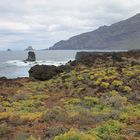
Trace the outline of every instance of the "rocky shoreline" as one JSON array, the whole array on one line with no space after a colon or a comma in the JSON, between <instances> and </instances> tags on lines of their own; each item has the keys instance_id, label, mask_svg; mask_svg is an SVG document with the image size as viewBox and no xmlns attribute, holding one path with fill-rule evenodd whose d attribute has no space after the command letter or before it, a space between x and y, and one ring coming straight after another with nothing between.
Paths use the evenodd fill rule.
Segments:
<instances>
[{"instance_id":1,"label":"rocky shoreline","mask_svg":"<svg viewBox=\"0 0 140 140\"><path fill-rule=\"evenodd\" d=\"M18 139L26 140L68 140L72 139L85 140L104 140L108 139L113 140L139 140L140 134L140 60L140 51L134 51L132 52L115 53L101 55L89 53L80 54L80 58L68 63L64 66L56 67L52 66L38 65L30 69L30 77L26 78L8 79L4 77L0 79L0 140L20 140Z\"/></svg>"},{"instance_id":2,"label":"rocky shoreline","mask_svg":"<svg viewBox=\"0 0 140 140\"><path fill-rule=\"evenodd\" d=\"M115 65L119 67L122 67L128 64L132 64L130 65L136 64L140 64L140 50L130 50L132 51L116 52L79 52L76 54L75 61L71 61L66 64L67 65L57 66L59 67L53 66L37 65L33 67L29 70L29 77L31 77L40 80L48 80L52 78L57 75L66 71L71 71L69 70L73 69L79 65L85 65L90 67L92 66L96 67L103 66L111 66Z\"/></svg>"},{"instance_id":3,"label":"rocky shoreline","mask_svg":"<svg viewBox=\"0 0 140 140\"><path fill-rule=\"evenodd\" d=\"M71 71L69 70L73 69L79 65L84 65L90 67L95 66L96 68L96 64L98 66L107 65L108 67L109 63L111 65L116 65L120 66L124 64L125 65L127 65L127 63L130 65L136 64L140 65L140 50L132 50L128 51L112 52L77 52L76 56L74 61L70 61L65 65L57 66L49 65L51 66L45 65L36 65L29 70L29 77L24 78L22 77L15 78L13 79L9 79L6 77L0 77L0 82L3 83L7 82L11 83L17 81L24 81L43 80L48 80L52 78L57 75L66 71ZM25 60L23 61L34 61L36 60L35 53L33 52L28 52L28 58Z\"/></svg>"},{"instance_id":4,"label":"rocky shoreline","mask_svg":"<svg viewBox=\"0 0 140 140\"><path fill-rule=\"evenodd\" d=\"M140 50L130 50L130 51L112 52L77 52L76 56L74 61L70 61L65 65L58 66L49 65L51 66L43 65L36 65L32 67L29 71L29 79L28 77L24 78L21 77L13 79L8 79L5 77L0 77L0 83L5 82L7 81L12 83L14 81L27 81L40 80L45 81L43 80L48 80L66 71L68 72L78 66L83 65L90 67L94 66L94 67L114 65L118 66L118 68L121 67L128 65L127 64L132 65L136 64L140 65ZM25 61L35 61L35 53L33 52L29 52L28 55L28 59ZM30 58L31 56L31 60Z\"/></svg>"}]
</instances>

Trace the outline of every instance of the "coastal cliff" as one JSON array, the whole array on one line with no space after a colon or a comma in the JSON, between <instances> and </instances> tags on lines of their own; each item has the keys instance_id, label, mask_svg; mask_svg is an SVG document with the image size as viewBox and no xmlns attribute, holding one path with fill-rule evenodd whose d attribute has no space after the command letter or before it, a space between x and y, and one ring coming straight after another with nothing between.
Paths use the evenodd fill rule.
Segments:
<instances>
[{"instance_id":1,"label":"coastal cliff","mask_svg":"<svg viewBox=\"0 0 140 140\"><path fill-rule=\"evenodd\" d=\"M72 37L67 40L62 40L56 43L51 47L50 46L50 50L131 50L133 45L133 49L140 49L140 14L136 14L135 16L131 17L130 18L113 24L109 26L102 26L95 30L90 32L88 32L78 35Z\"/></svg>"}]
</instances>

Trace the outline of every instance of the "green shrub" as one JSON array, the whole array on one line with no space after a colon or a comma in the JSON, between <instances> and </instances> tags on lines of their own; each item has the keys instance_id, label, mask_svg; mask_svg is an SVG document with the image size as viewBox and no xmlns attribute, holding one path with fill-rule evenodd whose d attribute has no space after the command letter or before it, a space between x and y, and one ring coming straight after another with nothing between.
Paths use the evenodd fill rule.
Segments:
<instances>
[{"instance_id":1,"label":"green shrub","mask_svg":"<svg viewBox=\"0 0 140 140\"><path fill-rule=\"evenodd\" d=\"M84 96L84 101L83 102L86 106L90 107L94 106L94 105L99 103L99 99L96 97L86 96L85 98Z\"/></svg>"},{"instance_id":2,"label":"green shrub","mask_svg":"<svg viewBox=\"0 0 140 140\"><path fill-rule=\"evenodd\" d=\"M5 124L1 124L3 125L0 125L0 137L1 137L7 134L9 130L9 129Z\"/></svg>"},{"instance_id":3,"label":"green shrub","mask_svg":"<svg viewBox=\"0 0 140 140\"><path fill-rule=\"evenodd\" d=\"M95 78L94 75L92 75L88 78L91 80L93 80Z\"/></svg>"},{"instance_id":4,"label":"green shrub","mask_svg":"<svg viewBox=\"0 0 140 140\"><path fill-rule=\"evenodd\" d=\"M122 131L125 127L125 124L121 123L118 121L112 120L110 120L108 121L102 125L90 131L90 135L91 134L94 136L98 136L99 139L104 140L120 140L122 136Z\"/></svg>"},{"instance_id":5,"label":"green shrub","mask_svg":"<svg viewBox=\"0 0 140 140\"><path fill-rule=\"evenodd\" d=\"M45 133L46 137L45 135L45 140L50 140L51 137L51 140L53 140L55 136L57 136L63 134L69 130L69 129L62 126L57 126L59 127L52 127L48 128L46 132Z\"/></svg>"},{"instance_id":6,"label":"green shrub","mask_svg":"<svg viewBox=\"0 0 140 140\"><path fill-rule=\"evenodd\" d=\"M93 85L97 86L101 84L102 79L100 78L96 79L98 80L93 81Z\"/></svg>"},{"instance_id":7,"label":"green shrub","mask_svg":"<svg viewBox=\"0 0 140 140\"><path fill-rule=\"evenodd\" d=\"M5 106L4 108L1 104L0 107L0 112L4 112L5 110Z\"/></svg>"},{"instance_id":8,"label":"green shrub","mask_svg":"<svg viewBox=\"0 0 140 140\"><path fill-rule=\"evenodd\" d=\"M112 85L116 87L121 86L123 85L123 81L118 80L114 80L112 83Z\"/></svg>"},{"instance_id":9,"label":"green shrub","mask_svg":"<svg viewBox=\"0 0 140 140\"><path fill-rule=\"evenodd\" d=\"M72 70L71 73L72 76L76 76L77 74L78 73L74 70Z\"/></svg>"},{"instance_id":10,"label":"green shrub","mask_svg":"<svg viewBox=\"0 0 140 140\"><path fill-rule=\"evenodd\" d=\"M16 134L13 139L14 140L26 140L30 137L29 134L23 132L20 132L16 133Z\"/></svg>"},{"instance_id":11,"label":"green shrub","mask_svg":"<svg viewBox=\"0 0 140 140\"><path fill-rule=\"evenodd\" d=\"M124 122L137 122L138 119L139 121L140 115L140 104L136 104L138 105L133 105L125 106L122 111L122 114L120 116L120 120Z\"/></svg>"},{"instance_id":12,"label":"green shrub","mask_svg":"<svg viewBox=\"0 0 140 140\"><path fill-rule=\"evenodd\" d=\"M86 109L87 110L82 109L84 110L79 111L79 113L77 112L76 111L74 115L73 115L69 113L70 115L68 119L68 122L71 124L77 124L81 126L84 125L82 126L93 124L91 123L96 122L94 115L93 115L91 111L90 113L90 111Z\"/></svg>"},{"instance_id":13,"label":"green shrub","mask_svg":"<svg viewBox=\"0 0 140 140\"><path fill-rule=\"evenodd\" d=\"M115 90L113 90L109 92L110 97L111 96L116 96L120 94Z\"/></svg>"},{"instance_id":14,"label":"green shrub","mask_svg":"<svg viewBox=\"0 0 140 140\"><path fill-rule=\"evenodd\" d=\"M75 104L76 105L81 103L81 100L78 98L69 98L71 99L67 99L67 100L63 102L66 104Z\"/></svg>"},{"instance_id":15,"label":"green shrub","mask_svg":"<svg viewBox=\"0 0 140 140\"><path fill-rule=\"evenodd\" d=\"M84 77L81 75L80 75L76 78L80 81L84 80Z\"/></svg>"},{"instance_id":16,"label":"green shrub","mask_svg":"<svg viewBox=\"0 0 140 140\"><path fill-rule=\"evenodd\" d=\"M26 140L40 140L40 138L36 138L38 139L34 138L32 135Z\"/></svg>"},{"instance_id":17,"label":"green shrub","mask_svg":"<svg viewBox=\"0 0 140 140\"><path fill-rule=\"evenodd\" d=\"M110 84L106 82L102 82L100 86L104 88L108 88Z\"/></svg>"},{"instance_id":18,"label":"green shrub","mask_svg":"<svg viewBox=\"0 0 140 140\"><path fill-rule=\"evenodd\" d=\"M75 129L71 129L69 132L59 135L61 136L57 136L53 139L56 140L96 140L94 137L88 134L86 134L82 132L78 131L80 130Z\"/></svg>"},{"instance_id":19,"label":"green shrub","mask_svg":"<svg viewBox=\"0 0 140 140\"><path fill-rule=\"evenodd\" d=\"M8 120L10 124L15 125L19 125L25 123L20 119L20 115L18 114L14 114L10 116Z\"/></svg>"},{"instance_id":20,"label":"green shrub","mask_svg":"<svg viewBox=\"0 0 140 140\"><path fill-rule=\"evenodd\" d=\"M123 106L126 105L127 101L127 98L125 97L119 96L121 95L115 95L117 96L108 97L104 102L106 103L104 104L111 105L112 107L119 108Z\"/></svg>"},{"instance_id":21,"label":"green shrub","mask_svg":"<svg viewBox=\"0 0 140 140\"><path fill-rule=\"evenodd\" d=\"M42 120L47 122L58 121L63 122L67 121L67 118L68 114L67 113L63 108L59 107L54 107L54 108L49 110L45 113L42 115Z\"/></svg>"},{"instance_id":22,"label":"green shrub","mask_svg":"<svg viewBox=\"0 0 140 140\"><path fill-rule=\"evenodd\" d=\"M80 87L76 89L76 93L78 94L82 94L80 93L86 89L84 88L82 88Z\"/></svg>"},{"instance_id":23,"label":"green shrub","mask_svg":"<svg viewBox=\"0 0 140 140\"><path fill-rule=\"evenodd\" d=\"M132 91L131 87L127 86L124 86L123 89L124 92L130 93Z\"/></svg>"},{"instance_id":24,"label":"green shrub","mask_svg":"<svg viewBox=\"0 0 140 140\"><path fill-rule=\"evenodd\" d=\"M18 132L14 137L12 140L42 140L40 138L36 138L31 135L27 133L22 132Z\"/></svg>"},{"instance_id":25,"label":"green shrub","mask_svg":"<svg viewBox=\"0 0 140 140\"><path fill-rule=\"evenodd\" d=\"M26 100L30 97L29 96L28 94L23 92L19 92L18 94L14 95L13 99L14 97L14 101L25 100Z\"/></svg>"},{"instance_id":26,"label":"green shrub","mask_svg":"<svg viewBox=\"0 0 140 140\"><path fill-rule=\"evenodd\" d=\"M7 107L11 107L11 104L7 101L3 101L1 104L2 106Z\"/></svg>"},{"instance_id":27,"label":"green shrub","mask_svg":"<svg viewBox=\"0 0 140 140\"><path fill-rule=\"evenodd\" d=\"M70 82L65 82L64 87L67 89L71 89L72 85L72 83Z\"/></svg>"}]
</instances>

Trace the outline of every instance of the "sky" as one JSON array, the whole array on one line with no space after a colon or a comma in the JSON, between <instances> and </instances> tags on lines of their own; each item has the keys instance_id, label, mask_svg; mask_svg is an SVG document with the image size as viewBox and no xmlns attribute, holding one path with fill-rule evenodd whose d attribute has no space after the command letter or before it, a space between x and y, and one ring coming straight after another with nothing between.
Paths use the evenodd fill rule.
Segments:
<instances>
[{"instance_id":1,"label":"sky","mask_svg":"<svg viewBox=\"0 0 140 140\"><path fill-rule=\"evenodd\" d=\"M13 49L19 50L23 50L29 46L33 46L33 48L37 49L41 49L51 47L55 43L61 40L66 40L71 37L85 32L92 31L96 29L100 26L106 25L110 25L114 23L128 18L140 12L140 0L0 0L0 50L5 50L9 48L15 50Z\"/></svg>"}]
</instances>

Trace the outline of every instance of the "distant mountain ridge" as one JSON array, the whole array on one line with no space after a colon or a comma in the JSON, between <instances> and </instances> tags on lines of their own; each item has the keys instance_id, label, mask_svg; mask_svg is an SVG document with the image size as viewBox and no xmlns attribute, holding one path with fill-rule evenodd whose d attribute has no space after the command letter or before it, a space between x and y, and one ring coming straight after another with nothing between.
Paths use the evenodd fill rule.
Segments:
<instances>
[{"instance_id":1,"label":"distant mountain ridge","mask_svg":"<svg viewBox=\"0 0 140 140\"><path fill-rule=\"evenodd\" d=\"M140 49L140 14L138 14L126 20L121 21L111 25L112 26L102 26L100 27L96 30L78 35L70 38L71 39L66 40L62 40L53 46L48 49L53 50L72 50L85 49L89 50L98 49L98 50L102 49L107 50L111 49L116 50L122 50Z\"/></svg>"}]
</instances>

